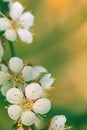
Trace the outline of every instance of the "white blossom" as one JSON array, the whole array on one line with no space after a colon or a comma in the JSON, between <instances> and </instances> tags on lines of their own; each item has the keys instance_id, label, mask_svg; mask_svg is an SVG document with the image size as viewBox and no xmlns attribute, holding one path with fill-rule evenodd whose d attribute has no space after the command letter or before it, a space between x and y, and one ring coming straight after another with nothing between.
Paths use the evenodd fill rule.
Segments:
<instances>
[{"instance_id":1,"label":"white blossom","mask_svg":"<svg viewBox=\"0 0 87 130\"><path fill-rule=\"evenodd\" d=\"M49 130L53 129L54 130L64 130L65 129L66 117L63 115L57 115L53 117L51 121L50 128Z\"/></svg>"},{"instance_id":2,"label":"white blossom","mask_svg":"<svg viewBox=\"0 0 87 130\"><path fill-rule=\"evenodd\" d=\"M54 78L51 78L51 74L47 74L43 76L40 80L40 84L46 89L50 89L50 88L54 81Z\"/></svg>"},{"instance_id":3,"label":"white blossom","mask_svg":"<svg viewBox=\"0 0 87 130\"><path fill-rule=\"evenodd\" d=\"M37 118L35 113L40 114L45 114L50 110L51 106L51 104L49 100L45 98L41 98L42 92L43 91L39 91L39 95L37 90L40 89L41 89L40 86L33 84L30 84L31 88L30 89L29 84L26 88L25 93L24 95L21 90L17 88L11 88L11 89L7 91L6 97L7 101L13 104L14 105L10 105L8 109L8 113L10 118L14 120L18 120L19 119L24 125L29 126L33 124L35 124L35 122ZM34 88L33 85L35 86ZM35 88L36 86L36 89Z\"/></svg>"},{"instance_id":4,"label":"white blossom","mask_svg":"<svg viewBox=\"0 0 87 130\"><path fill-rule=\"evenodd\" d=\"M8 63L10 71L8 71L8 70L2 63L0 66L1 66L1 70L5 72L5 74L4 72L2 76L0 73L0 81L1 91L4 96L6 95L7 90L9 90L9 89L14 87L18 88L22 88L21 89L24 93L24 90L27 84L34 82L33 85L32 89L31 90L34 88L36 92L36 87L34 86L38 86L38 87L37 91L39 95L39 93L43 88L43 92L42 96L43 95L47 94L45 93L45 89L50 89L51 86L54 81L54 80L55 79L51 78L51 74L47 74L47 70L44 67L40 66L24 66L23 60L21 58L17 57L12 57L11 59L10 57L9 64ZM33 94L35 93L33 93L32 96L34 96ZM7 80L4 81L4 80L5 79ZM29 85L32 86L32 85L33 84ZM43 87L42 88L42 89L39 88ZM26 87L29 88L31 87ZM4 78L3 80L3 78L4 76ZM37 85L36 83L37 81Z\"/></svg>"},{"instance_id":5,"label":"white blossom","mask_svg":"<svg viewBox=\"0 0 87 130\"><path fill-rule=\"evenodd\" d=\"M10 7L10 15L11 19L4 17L6 18L1 17L3 18L0 18L0 29L1 31L5 31L5 36L8 40L13 41L15 41L17 38L18 35L20 39L24 42L28 43L32 43L33 39L32 34L30 31L30 29L33 25L34 21L34 16L29 12L25 12L24 14L23 10L24 12L24 7L18 2L14 2L12 3L11 3L9 7Z\"/></svg>"}]
</instances>

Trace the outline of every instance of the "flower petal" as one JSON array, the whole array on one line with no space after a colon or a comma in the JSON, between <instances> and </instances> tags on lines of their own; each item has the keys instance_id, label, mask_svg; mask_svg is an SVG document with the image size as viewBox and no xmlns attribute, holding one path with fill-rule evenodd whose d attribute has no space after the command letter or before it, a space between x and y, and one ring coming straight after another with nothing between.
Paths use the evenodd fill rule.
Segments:
<instances>
[{"instance_id":1,"label":"flower petal","mask_svg":"<svg viewBox=\"0 0 87 130\"><path fill-rule=\"evenodd\" d=\"M29 12L25 12L27 13L23 13L20 18L19 21L19 22L21 26L21 28L29 29L32 25L33 27L34 20L34 16Z\"/></svg>"},{"instance_id":2,"label":"flower petal","mask_svg":"<svg viewBox=\"0 0 87 130\"><path fill-rule=\"evenodd\" d=\"M1 71L8 72L8 67L4 64L0 64L1 70Z\"/></svg>"},{"instance_id":3,"label":"flower petal","mask_svg":"<svg viewBox=\"0 0 87 130\"><path fill-rule=\"evenodd\" d=\"M9 86L5 85L4 84L1 88L1 92L3 96L6 96L7 91L10 89Z\"/></svg>"},{"instance_id":4,"label":"flower petal","mask_svg":"<svg viewBox=\"0 0 87 130\"><path fill-rule=\"evenodd\" d=\"M0 86L5 85L9 84L7 85L9 85L10 76L12 76L8 73L6 73L2 71L0 71Z\"/></svg>"},{"instance_id":5,"label":"flower petal","mask_svg":"<svg viewBox=\"0 0 87 130\"><path fill-rule=\"evenodd\" d=\"M17 31L20 39L24 42L28 43L32 43L33 40L32 33L27 30L23 29L20 29Z\"/></svg>"},{"instance_id":6,"label":"flower petal","mask_svg":"<svg viewBox=\"0 0 87 130\"><path fill-rule=\"evenodd\" d=\"M34 79L34 72L33 68L29 66L25 66L23 70L22 71L22 76L25 81L30 81Z\"/></svg>"},{"instance_id":7,"label":"flower petal","mask_svg":"<svg viewBox=\"0 0 87 130\"><path fill-rule=\"evenodd\" d=\"M22 108L21 110L20 106L16 105L11 105L8 109L8 114L11 119L16 120L20 117L22 113Z\"/></svg>"},{"instance_id":8,"label":"flower petal","mask_svg":"<svg viewBox=\"0 0 87 130\"><path fill-rule=\"evenodd\" d=\"M7 101L13 104L18 104L22 102L23 100L23 93L19 90L21 89L14 88L12 88L8 90L6 94L6 97Z\"/></svg>"},{"instance_id":9,"label":"flower petal","mask_svg":"<svg viewBox=\"0 0 87 130\"><path fill-rule=\"evenodd\" d=\"M29 126L33 124L34 124L36 118L35 114L31 111L27 111L23 113L21 119L22 123L27 126Z\"/></svg>"},{"instance_id":10,"label":"flower petal","mask_svg":"<svg viewBox=\"0 0 87 130\"><path fill-rule=\"evenodd\" d=\"M40 98L43 92L43 91L41 87L38 83L32 83L30 84L26 87L25 92L27 98L32 100L36 100L36 99Z\"/></svg>"},{"instance_id":11,"label":"flower petal","mask_svg":"<svg viewBox=\"0 0 87 130\"><path fill-rule=\"evenodd\" d=\"M11 41L15 41L17 37L16 32L12 29L8 29L7 31L6 29L5 36L6 38Z\"/></svg>"},{"instance_id":12,"label":"flower petal","mask_svg":"<svg viewBox=\"0 0 87 130\"><path fill-rule=\"evenodd\" d=\"M46 89L50 89L50 88L54 81L54 78L51 78L51 74L47 74L41 78L40 82L42 86Z\"/></svg>"},{"instance_id":13,"label":"flower petal","mask_svg":"<svg viewBox=\"0 0 87 130\"><path fill-rule=\"evenodd\" d=\"M42 73L43 73L47 72L46 68L45 68L42 66L36 66L32 69L34 69L34 77L36 78Z\"/></svg>"},{"instance_id":14,"label":"flower petal","mask_svg":"<svg viewBox=\"0 0 87 130\"><path fill-rule=\"evenodd\" d=\"M18 2L13 2L15 3L11 4L10 9L10 15L13 20L18 19L21 15L24 9L22 5Z\"/></svg>"},{"instance_id":15,"label":"flower petal","mask_svg":"<svg viewBox=\"0 0 87 130\"><path fill-rule=\"evenodd\" d=\"M21 59L17 57L14 57L10 59L9 62L9 66L11 70L12 71L16 73L19 73L23 67L23 63L22 59Z\"/></svg>"},{"instance_id":16,"label":"flower petal","mask_svg":"<svg viewBox=\"0 0 87 130\"><path fill-rule=\"evenodd\" d=\"M42 130L43 129L45 124L43 119L40 119L36 117L35 123L34 123L36 128L38 129L36 130Z\"/></svg>"},{"instance_id":17,"label":"flower petal","mask_svg":"<svg viewBox=\"0 0 87 130\"><path fill-rule=\"evenodd\" d=\"M61 116L58 115L56 116L54 116L51 121L51 126L50 124L51 128L52 129L56 130L59 129L61 126L61 130L64 129L66 120L66 117L63 115L59 115Z\"/></svg>"},{"instance_id":18,"label":"flower petal","mask_svg":"<svg viewBox=\"0 0 87 130\"><path fill-rule=\"evenodd\" d=\"M0 18L0 31L3 31L8 29L10 25L10 23L9 19L5 18Z\"/></svg>"},{"instance_id":19,"label":"flower petal","mask_svg":"<svg viewBox=\"0 0 87 130\"><path fill-rule=\"evenodd\" d=\"M48 113L51 108L51 103L48 99L44 98L42 98L38 100L33 104L33 108L34 112L41 114L45 114Z\"/></svg>"}]
</instances>

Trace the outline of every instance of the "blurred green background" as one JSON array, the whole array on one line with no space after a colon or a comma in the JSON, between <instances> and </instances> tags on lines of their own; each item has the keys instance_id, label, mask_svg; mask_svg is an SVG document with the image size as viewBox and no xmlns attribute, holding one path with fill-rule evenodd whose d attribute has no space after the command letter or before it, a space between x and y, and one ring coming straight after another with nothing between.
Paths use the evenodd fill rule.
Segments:
<instances>
[{"instance_id":1,"label":"blurred green background","mask_svg":"<svg viewBox=\"0 0 87 130\"><path fill-rule=\"evenodd\" d=\"M53 85L54 89L51 90L50 95L50 99L52 99L52 104L53 104L51 112L52 113L48 116L51 117L57 114L65 114L67 118L67 124L73 126L73 130L87 130L87 0L20 0L20 2L24 5L25 9L30 11L34 14L35 18L35 23L32 32L35 33L33 44L29 45L25 43L18 41L15 42L14 45L17 56L23 58L25 62L29 63L33 63L35 65L41 65L47 68L50 73L52 73L52 75L55 79L55 83ZM11 127L13 122L10 120L4 107L4 102L2 106L0 104L0 130L10 130ZM4 57L4 59L7 59L10 55L9 47L7 43L6 45L6 49Z\"/></svg>"}]
</instances>

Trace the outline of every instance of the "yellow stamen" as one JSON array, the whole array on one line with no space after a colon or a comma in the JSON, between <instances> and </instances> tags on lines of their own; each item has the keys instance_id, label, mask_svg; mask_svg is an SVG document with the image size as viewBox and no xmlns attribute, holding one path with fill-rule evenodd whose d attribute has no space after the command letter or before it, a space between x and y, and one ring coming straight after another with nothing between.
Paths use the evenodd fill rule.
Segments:
<instances>
[{"instance_id":1,"label":"yellow stamen","mask_svg":"<svg viewBox=\"0 0 87 130\"><path fill-rule=\"evenodd\" d=\"M20 122L19 121L17 126L20 127L22 126L22 123Z\"/></svg>"},{"instance_id":2,"label":"yellow stamen","mask_svg":"<svg viewBox=\"0 0 87 130\"><path fill-rule=\"evenodd\" d=\"M72 129L72 126L68 126L64 129L69 130L67 129Z\"/></svg>"}]
</instances>

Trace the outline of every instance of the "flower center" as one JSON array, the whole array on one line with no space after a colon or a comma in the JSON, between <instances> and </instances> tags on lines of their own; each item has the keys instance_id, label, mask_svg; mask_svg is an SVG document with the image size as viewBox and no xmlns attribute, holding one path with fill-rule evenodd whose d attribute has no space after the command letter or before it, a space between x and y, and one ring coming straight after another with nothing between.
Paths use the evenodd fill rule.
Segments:
<instances>
[{"instance_id":1,"label":"flower center","mask_svg":"<svg viewBox=\"0 0 87 130\"><path fill-rule=\"evenodd\" d=\"M22 103L20 105L22 109L22 111L32 110L33 103L34 103L32 100L24 99Z\"/></svg>"},{"instance_id":2,"label":"flower center","mask_svg":"<svg viewBox=\"0 0 87 130\"><path fill-rule=\"evenodd\" d=\"M22 74L17 74L13 73L11 76L11 80L10 80L12 85L16 87L17 88L19 88L23 86L24 85L24 81L21 75Z\"/></svg>"},{"instance_id":3,"label":"flower center","mask_svg":"<svg viewBox=\"0 0 87 130\"><path fill-rule=\"evenodd\" d=\"M15 29L13 30L17 30L19 27L18 21L16 20L12 20L11 23L10 28Z\"/></svg>"}]
</instances>

